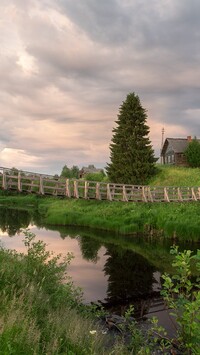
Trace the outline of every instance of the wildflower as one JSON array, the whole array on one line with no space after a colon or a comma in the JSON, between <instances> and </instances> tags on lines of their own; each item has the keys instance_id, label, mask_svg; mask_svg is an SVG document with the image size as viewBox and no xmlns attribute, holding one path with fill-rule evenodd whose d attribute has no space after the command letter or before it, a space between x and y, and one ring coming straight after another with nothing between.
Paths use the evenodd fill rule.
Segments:
<instances>
[{"instance_id":1,"label":"wildflower","mask_svg":"<svg viewBox=\"0 0 200 355\"><path fill-rule=\"evenodd\" d=\"M93 335L97 333L97 331L95 330L91 330L90 333L91 334Z\"/></svg>"}]
</instances>

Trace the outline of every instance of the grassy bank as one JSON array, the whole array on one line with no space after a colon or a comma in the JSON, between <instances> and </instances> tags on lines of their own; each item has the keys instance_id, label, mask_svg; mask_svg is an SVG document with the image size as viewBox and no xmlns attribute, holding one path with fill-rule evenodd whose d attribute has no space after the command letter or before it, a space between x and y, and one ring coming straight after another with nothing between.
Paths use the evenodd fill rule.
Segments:
<instances>
[{"instance_id":1,"label":"grassy bank","mask_svg":"<svg viewBox=\"0 0 200 355\"><path fill-rule=\"evenodd\" d=\"M17 196L0 196L0 204L14 207L29 208L34 208L38 210L42 220L45 224L54 225L63 225L82 226L115 232L119 234L133 234L143 232L150 234L156 233L167 238L178 239L185 241L199 241L200 233L200 213L199 202L183 203L169 203L171 204L159 203L150 204L142 203L130 203L88 200L64 199L41 197L32 195L24 196L19 195Z\"/></svg>"},{"instance_id":2,"label":"grassy bank","mask_svg":"<svg viewBox=\"0 0 200 355\"><path fill-rule=\"evenodd\" d=\"M189 187L200 186L200 168L177 167L173 166L162 165L158 165L157 168L157 174L149 181L149 185L154 186L187 186Z\"/></svg>"},{"instance_id":3,"label":"grassy bank","mask_svg":"<svg viewBox=\"0 0 200 355\"><path fill-rule=\"evenodd\" d=\"M143 232L150 233L156 233L168 238L176 238L182 240L198 241L200 234L200 212L199 203L172 203L168 204L158 203L155 204L111 202L101 201L69 200L52 200L43 200L39 205L39 212L43 215L43 219L45 223L53 225L68 225L85 226L109 231L113 231L120 234L131 234Z\"/></svg>"}]
</instances>

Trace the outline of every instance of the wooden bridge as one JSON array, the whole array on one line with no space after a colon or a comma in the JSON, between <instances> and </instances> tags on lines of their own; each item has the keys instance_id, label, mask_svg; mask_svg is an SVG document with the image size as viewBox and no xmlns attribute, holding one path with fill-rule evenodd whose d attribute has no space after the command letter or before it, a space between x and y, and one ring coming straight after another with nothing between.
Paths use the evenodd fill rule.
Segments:
<instances>
[{"instance_id":1,"label":"wooden bridge","mask_svg":"<svg viewBox=\"0 0 200 355\"><path fill-rule=\"evenodd\" d=\"M137 202L168 202L200 201L200 187L158 187L134 185L129 185L112 183L100 182L61 178L50 175L40 174L2 167L0 167L0 189L5 190L12 190L20 192L31 193L42 195L62 196L66 198L107 200L112 201Z\"/></svg>"}]
</instances>

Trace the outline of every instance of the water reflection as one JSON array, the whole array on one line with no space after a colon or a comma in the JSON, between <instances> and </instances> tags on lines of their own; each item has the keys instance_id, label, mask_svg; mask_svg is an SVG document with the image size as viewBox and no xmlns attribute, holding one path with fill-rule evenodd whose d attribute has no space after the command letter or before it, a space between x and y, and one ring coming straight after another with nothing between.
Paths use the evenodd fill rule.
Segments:
<instances>
[{"instance_id":1,"label":"water reflection","mask_svg":"<svg viewBox=\"0 0 200 355\"><path fill-rule=\"evenodd\" d=\"M144 238L137 239L121 237L102 232L93 232L82 229L82 231L76 229L65 227L43 227L41 217L28 211L24 211L7 209L0 207L0 227L3 233L4 242L6 247L18 250L23 252L22 234L19 233L21 228L28 228L48 245L48 248L56 253L63 253L72 252L75 257L70 264L68 272L75 284L83 289L84 293L84 301L87 303L92 302L101 303L111 311L123 314L129 304L134 304L138 316L142 316L147 313L150 308L155 297L159 300L160 272L165 271L165 267L170 265L169 247L170 243L169 241L160 244L149 241L145 242ZM5 232L12 237L7 239ZM34 227L33 222L38 225Z\"/></svg>"},{"instance_id":2,"label":"water reflection","mask_svg":"<svg viewBox=\"0 0 200 355\"><path fill-rule=\"evenodd\" d=\"M157 281L154 276L156 270L154 266L149 263L144 257L130 250L124 250L113 245L108 245L106 254L107 258L104 268L105 273L108 277L107 296L102 303L106 308L111 309L113 313L117 311L122 315L130 304L134 304L137 315L142 316L149 306L145 301L146 300L154 297L157 292L153 290Z\"/></svg>"},{"instance_id":3,"label":"water reflection","mask_svg":"<svg viewBox=\"0 0 200 355\"><path fill-rule=\"evenodd\" d=\"M15 235L19 233L21 228L27 228L29 225L31 221L31 213L28 211L21 210L15 209L9 209L0 207L0 227L2 231L2 232L6 232L10 237Z\"/></svg>"},{"instance_id":4,"label":"water reflection","mask_svg":"<svg viewBox=\"0 0 200 355\"><path fill-rule=\"evenodd\" d=\"M79 237L79 243L80 249L82 253L82 257L87 260L92 262L96 264L99 259L98 254L98 252L102 245L102 243L96 240L86 236L83 236Z\"/></svg>"}]
</instances>

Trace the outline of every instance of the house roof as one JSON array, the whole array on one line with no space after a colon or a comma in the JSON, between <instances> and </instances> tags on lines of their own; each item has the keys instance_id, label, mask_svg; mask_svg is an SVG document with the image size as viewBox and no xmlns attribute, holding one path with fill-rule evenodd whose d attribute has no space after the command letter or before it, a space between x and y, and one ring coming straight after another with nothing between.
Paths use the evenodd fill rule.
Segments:
<instances>
[{"instance_id":1,"label":"house roof","mask_svg":"<svg viewBox=\"0 0 200 355\"><path fill-rule=\"evenodd\" d=\"M94 165L90 165L87 167L82 167L82 169L80 171L81 174L96 173L102 172L103 171L102 167L100 170L100 168L96 168Z\"/></svg>"},{"instance_id":2,"label":"house roof","mask_svg":"<svg viewBox=\"0 0 200 355\"><path fill-rule=\"evenodd\" d=\"M172 146L173 151L176 153L181 153L185 151L187 147L190 142L191 141L186 138L166 138L163 146L161 151L161 155L165 155L164 154L166 150L168 145ZM200 141L198 138L197 140L200 142Z\"/></svg>"}]
</instances>

